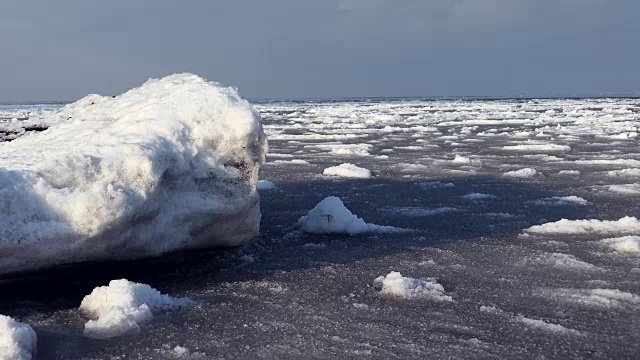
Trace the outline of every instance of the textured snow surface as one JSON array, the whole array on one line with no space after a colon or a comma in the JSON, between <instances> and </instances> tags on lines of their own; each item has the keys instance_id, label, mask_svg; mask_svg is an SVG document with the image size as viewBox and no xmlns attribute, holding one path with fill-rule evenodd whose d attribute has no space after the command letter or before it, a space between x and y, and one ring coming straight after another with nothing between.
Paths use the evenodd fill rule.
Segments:
<instances>
[{"instance_id":1,"label":"textured snow surface","mask_svg":"<svg viewBox=\"0 0 640 360\"><path fill-rule=\"evenodd\" d=\"M310 211L307 215L300 218L298 223L306 233L324 234L341 233L352 235L367 233L385 233L402 231L402 229L390 226L383 226L367 223L362 219L353 214L350 210L346 208L342 200L337 197L331 196L324 199Z\"/></svg>"},{"instance_id":2,"label":"textured snow surface","mask_svg":"<svg viewBox=\"0 0 640 360\"><path fill-rule=\"evenodd\" d=\"M343 164L336 166L331 167L324 169L323 174L325 175L342 177L353 178L371 178L371 171L365 168L359 167L354 164L348 163L343 163Z\"/></svg>"},{"instance_id":3,"label":"textured snow surface","mask_svg":"<svg viewBox=\"0 0 640 360\"><path fill-rule=\"evenodd\" d=\"M627 216L616 221L591 219L587 220L570 220L564 219L554 222L533 226L525 230L527 233L534 234L631 234L640 233L640 222L634 217Z\"/></svg>"},{"instance_id":4,"label":"textured snow surface","mask_svg":"<svg viewBox=\"0 0 640 360\"><path fill-rule=\"evenodd\" d=\"M391 296L409 299L416 298L422 298L439 301L453 301L453 298L445 293L445 288L434 279L418 279L402 276L400 272L391 271L388 275L379 277L374 280L374 286L381 294Z\"/></svg>"},{"instance_id":5,"label":"textured snow surface","mask_svg":"<svg viewBox=\"0 0 640 360\"><path fill-rule=\"evenodd\" d=\"M148 285L131 282L125 279L111 281L108 286L97 287L82 300L79 310L91 319L84 325L84 334L88 337L102 339L118 336L136 334L140 332L140 324L150 321L155 312L173 310L192 304L190 299L178 299L162 294Z\"/></svg>"},{"instance_id":6,"label":"textured snow surface","mask_svg":"<svg viewBox=\"0 0 640 360\"><path fill-rule=\"evenodd\" d=\"M37 340L36 334L31 326L16 321L12 318L4 315L0 315L0 360L28 360L35 359Z\"/></svg>"},{"instance_id":7,"label":"textured snow surface","mask_svg":"<svg viewBox=\"0 0 640 360\"><path fill-rule=\"evenodd\" d=\"M162 254L176 249L243 244L257 234L260 220L259 199L255 189L258 171L266 152L266 141L259 114L232 88L225 88L190 74L177 74L160 79L154 79L117 97L90 95L47 116L57 119L49 130L0 144L0 273L37 268L49 265L96 259L131 258Z\"/></svg>"}]
</instances>

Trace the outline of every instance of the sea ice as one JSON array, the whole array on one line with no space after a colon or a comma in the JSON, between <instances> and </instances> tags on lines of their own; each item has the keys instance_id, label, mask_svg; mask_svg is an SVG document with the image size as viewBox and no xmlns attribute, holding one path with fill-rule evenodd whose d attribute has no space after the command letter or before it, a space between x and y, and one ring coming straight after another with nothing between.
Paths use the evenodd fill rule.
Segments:
<instances>
[{"instance_id":1,"label":"sea ice","mask_svg":"<svg viewBox=\"0 0 640 360\"><path fill-rule=\"evenodd\" d=\"M267 145L259 114L232 88L226 88L191 74L176 74L160 79L154 79L117 97L90 95L50 115L59 118L49 130L0 144L0 273L33 269L56 264L91 260L153 256L184 248L241 245L258 234L260 220L259 197L255 189L260 164L264 161Z\"/></svg>"},{"instance_id":2,"label":"sea ice","mask_svg":"<svg viewBox=\"0 0 640 360\"><path fill-rule=\"evenodd\" d=\"M92 319L85 324L84 331L85 336L99 339L103 339L117 336L135 334L141 330L139 324L151 321L154 312L173 310L192 304L191 300L185 298L179 299L162 294L157 290L145 284L131 282L125 279L110 281L109 285L97 287L82 300L79 310Z\"/></svg>"}]
</instances>

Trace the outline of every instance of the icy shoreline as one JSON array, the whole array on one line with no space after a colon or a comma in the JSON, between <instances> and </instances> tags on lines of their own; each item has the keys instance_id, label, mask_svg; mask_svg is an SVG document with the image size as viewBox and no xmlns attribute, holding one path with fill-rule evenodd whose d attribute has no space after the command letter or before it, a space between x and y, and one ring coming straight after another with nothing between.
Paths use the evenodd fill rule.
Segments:
<instances>
[{"instance_id":1,"label":"icy shoreline","mask_svg":"<svg viewBox=\"0 0 640 360\"><path fill-rule=\"evenodd\" d=\"M117 97L90 95L50 115L53 126L46 131L21 137L9 143L0 143L0 274L80 261L135 258L158 255L185 248L240 245L248 241L258 233L260 220L259 197L255 188L260 165L264 162L267 145L259 113L232 88L226 88L191 74L176 74L160 79L154 79Z\"/></svg>"}]
</instances>

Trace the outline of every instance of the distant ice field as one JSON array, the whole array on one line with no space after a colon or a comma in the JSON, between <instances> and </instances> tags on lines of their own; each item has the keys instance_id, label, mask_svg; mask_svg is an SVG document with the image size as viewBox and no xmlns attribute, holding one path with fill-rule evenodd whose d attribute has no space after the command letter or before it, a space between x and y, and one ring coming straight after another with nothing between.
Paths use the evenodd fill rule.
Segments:
<instances>
[{"instance_id":1,"label":"distant ice field","mask_svg":"<svg viewBox=\"0 0 640 360\"><path fill-rule=\"evenodd\" d=\"M292 359L319 358L415 359L436 358L599 358L634 359L640 352L640 153L640 99L626 98L578 99L281 101L255 102L269 140L267 160L261 170L261 235L245 247L222 251L182 253L156 259L114 264L89 264L0 280L0 313L32 326L38 335L38 356L49 359L131 358L170 359L183 354L197 354L203 358ZM100 341L83 336L84 320L77 311L83 298L96 287L123 278L149 285L174 298L189 298L196 304L141 324L138 334ZM56 105L1 106L0 111L0 139L7 141L53 125L39 122ZM313 227L332 230L346 220L376 225L365 232L310 231L304 219L314 219ZM367 171L366 176L351 177L352 170ZM321 206L329 196L337 206ZM389 226L403 231L375 231Z\"/></svg>"}]
</instances>

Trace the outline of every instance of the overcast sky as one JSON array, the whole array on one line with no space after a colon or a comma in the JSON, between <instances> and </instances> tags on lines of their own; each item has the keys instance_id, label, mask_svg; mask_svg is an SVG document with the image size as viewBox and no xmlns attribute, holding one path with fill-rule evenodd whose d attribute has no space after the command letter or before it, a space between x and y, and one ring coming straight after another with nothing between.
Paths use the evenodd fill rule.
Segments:
<instances>
[{"instance_id":1,"label":"overcast sky","mask_svg":"<svg viewBox=\"0 0 640 360\"><path fill-rule=\"evenodd\" d=\"M531 95L624 93L640 91L640 0L224 0L152 0L0 0L0 102L56 100L73 100L90 93L117 94L150 78L177 72L192 72L227 85L237 86L243 96L253 98L291 98L389 96Z\"/></svg>"}]
</instances>

